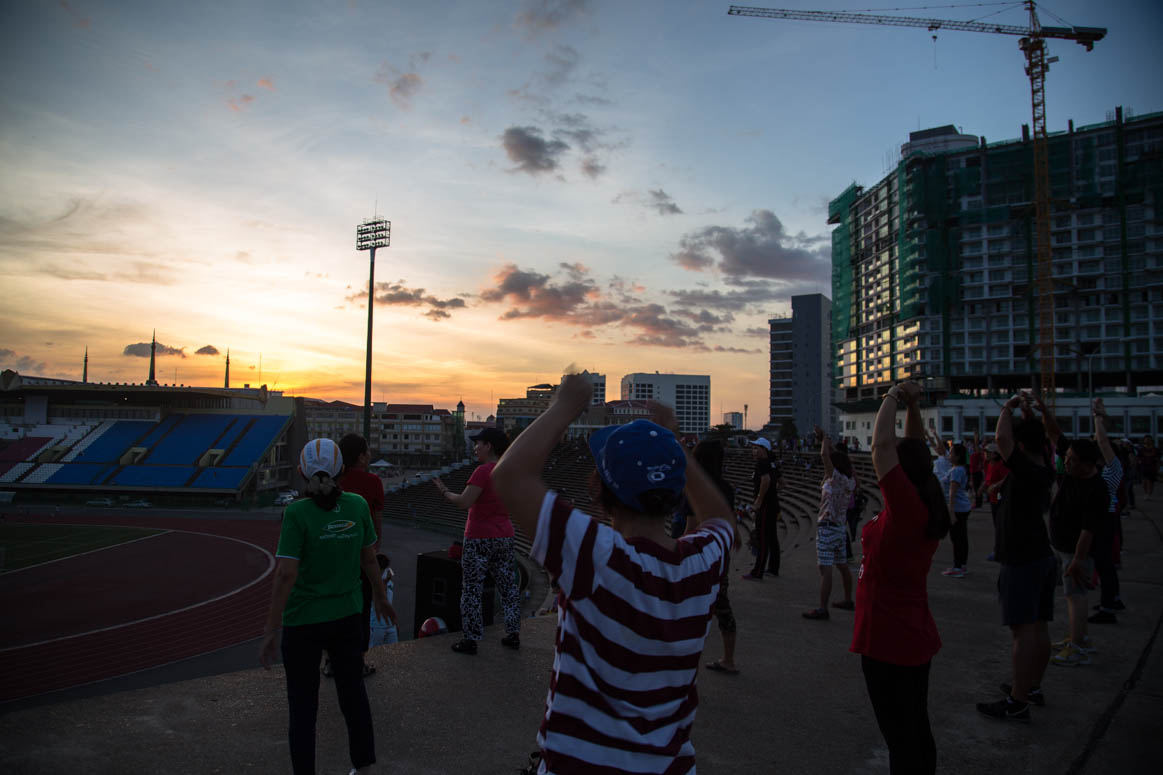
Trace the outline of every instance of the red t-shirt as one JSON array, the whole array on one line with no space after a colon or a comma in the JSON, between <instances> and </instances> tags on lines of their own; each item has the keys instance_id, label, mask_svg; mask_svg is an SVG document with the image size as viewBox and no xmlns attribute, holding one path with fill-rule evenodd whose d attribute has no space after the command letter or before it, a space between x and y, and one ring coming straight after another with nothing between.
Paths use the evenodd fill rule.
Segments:
<instances>
[{"instance_id":1,"label":"red t-shirt","mask_svg":"<svg viewBox=\"0 0 1163 775\"><path fill-rule=\"evenodd\" d=\"M382 514L384 506L384 493L383 484L379 477L365 470L352 468L345 470L339 482L341 489L362 496L367 503L376 533L376 543L379 544L382 537Z\"/></svg>"},{"instance_id":2,"label":"red t-shirt","mask_svg":"<svg viewBox=\"0 0 1163 775\"><path fill-rule=\"evenodd\" d=\"M494 489L490 476L496 463L488 462L478 466L471 475L467 484L481 488L481 493L469 509L464 535L465 539L476 539L509 537L514 536L514 530L506 509Z\"/></svg>"},{"instance_id":3,"label":"red t-shirt","mask_svg":"<svg viewBox=\"0 0 1163 775\"><path fill-rule=\"evenodd\" d=\"M979 448L969 455L969 468L971 473L981 473L984 469L985 455Z\"/></svg>"},{"instance_id":4,"label":"red t-shirt","mask_svg":"<svg viewBox=\"0 0 1163 775\"><path fill-rule=\"evenodd\" d=\"M1009 470L1003 462L991 462L987 464L984 485L987 489L991 486L1000 482L1008 476ZM999 490L988 494L989 501L992 505L998 503L999 499Z\"/></svg>"},{"instance_id":5,"label":"red t-shirt","mask_svg":"<svg viewBox=\"0 0 1163 775\"><path fill-rule=\"evenodd\" d=\"M939 541L925 538L928 510L898 463L878 482L884 498L885 509L869 522L862 531L863 556L857 585L854 634L850 650L876 660L903 666L914 666L927 663L940 649L941 641L928 604L927 578Z\"/></svg>"}]
</instances>

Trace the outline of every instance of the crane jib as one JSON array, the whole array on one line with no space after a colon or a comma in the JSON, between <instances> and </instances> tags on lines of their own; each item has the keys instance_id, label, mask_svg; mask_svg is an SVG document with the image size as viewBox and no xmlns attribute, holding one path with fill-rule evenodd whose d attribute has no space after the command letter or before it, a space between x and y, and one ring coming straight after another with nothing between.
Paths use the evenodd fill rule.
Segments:
<instances>
[{"instance_id":1,"label":"crane jib","mask_svg":"<svg viewBox=\"0 0 1163 775\"><path fill-rule=\"evenodd\" d=\"M1073 40L1089 49L1095 42L1104 38L1107 32L1106 28L1090 27L1049 27L1041 26L1036 29L1021 26L992 24L969 21L881 15L846 12L810 11L739 6L729 6L728 15L824 22L868 24L925 28L931 31L942 30L963 31L1045 38Z\"/></svg>"}]
</instances>

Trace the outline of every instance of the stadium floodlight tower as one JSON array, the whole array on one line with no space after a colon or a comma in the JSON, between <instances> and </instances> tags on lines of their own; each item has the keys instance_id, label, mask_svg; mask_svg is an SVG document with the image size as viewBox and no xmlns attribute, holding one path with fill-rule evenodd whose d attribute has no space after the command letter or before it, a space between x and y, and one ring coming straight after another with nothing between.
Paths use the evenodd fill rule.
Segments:
<instances>
[{"instance_id":1,"label":"stadium floodlight tower","mask_svg":"<svg viewBox=\"0 0 1163 775\"><path fill-rule=\"evenodd\" d=\"M367 219L357 227L357 251L370 250L370 264L368 294L368 312L364 407L363 418L363 435L370 447L372 443L370 436L371 412L372 403L371 390L373 324L375 255L377 248L390 246L390 221L378 218Z\"/></svg>"}]
</instances>

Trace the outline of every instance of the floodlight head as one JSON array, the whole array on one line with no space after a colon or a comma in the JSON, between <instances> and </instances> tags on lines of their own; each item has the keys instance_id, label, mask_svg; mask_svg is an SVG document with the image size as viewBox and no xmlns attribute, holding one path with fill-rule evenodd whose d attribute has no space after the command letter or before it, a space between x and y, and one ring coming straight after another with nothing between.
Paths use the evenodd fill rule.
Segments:
<instances>
[{"instance_id":1,"label":"floodlight head","mask_svg":"<svg viewBox=\"0 0 1163 775\"><path fill-rule=\"evenodd\" d=\"M357 250L361 251L390 246L390 221L383 219L370 219L357 226Z\"/></svg>"}]
</instances>

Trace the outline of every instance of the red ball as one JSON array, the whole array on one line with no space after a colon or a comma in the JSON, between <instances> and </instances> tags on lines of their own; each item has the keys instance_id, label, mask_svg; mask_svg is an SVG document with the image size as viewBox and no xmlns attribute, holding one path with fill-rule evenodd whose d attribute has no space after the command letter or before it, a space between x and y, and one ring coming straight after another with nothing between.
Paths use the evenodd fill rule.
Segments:
<instances>
[{"instance_id":1,"label":"red ball","mask_svg":"<svg viewBox=\"0 0 1163 775\"><path fill-rule=\"evenodd\" d=\"M447 626L443 619L436 617L430 617L423 622L419 630L418 636L420 638L447 633Z\"/></svg>"}]
</instances>

